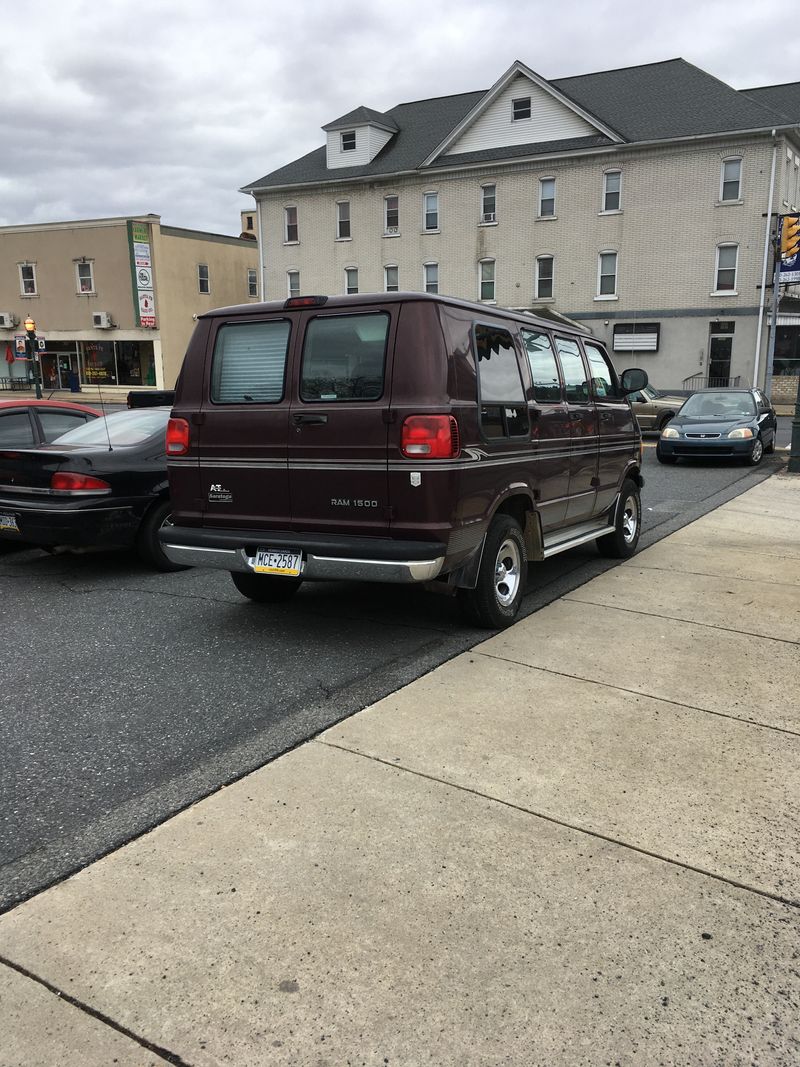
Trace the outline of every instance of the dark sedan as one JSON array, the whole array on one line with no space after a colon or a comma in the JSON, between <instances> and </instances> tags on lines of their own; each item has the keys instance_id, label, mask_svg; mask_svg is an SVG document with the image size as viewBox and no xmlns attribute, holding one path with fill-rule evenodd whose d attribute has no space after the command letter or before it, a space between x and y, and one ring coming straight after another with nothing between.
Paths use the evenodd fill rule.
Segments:
<instances>
[{"instance_id":1,"label":"dark sedan","mask_svg":"<svg viewBox=\"0 0 800 1067\"><path fill-rule=\"evenodd\" d=\"M60 546L136 547L143 560L161 571L179 569L163 554L157 531L169 522L170 509L166 462L166 428L170 412L168 407L115 412L62 435L50 444L30 449L0 451L0 543L19 543L51 549Z\"/></svg>"},{"instance_id":2,"label":"dark sedan","mask_svg":"<svg viewBox=\"0 0 800 1067\"><path fill-rule=\"evenodd\" d=\"M758 389L709 389L691 395L661 434L656 451L657 459L663 464L675 464L680 457L713 458L739 458L752 465L760 464L764 454L774 452L777 429L776 414L768 398Z\"/></svg>"}]
</instances>

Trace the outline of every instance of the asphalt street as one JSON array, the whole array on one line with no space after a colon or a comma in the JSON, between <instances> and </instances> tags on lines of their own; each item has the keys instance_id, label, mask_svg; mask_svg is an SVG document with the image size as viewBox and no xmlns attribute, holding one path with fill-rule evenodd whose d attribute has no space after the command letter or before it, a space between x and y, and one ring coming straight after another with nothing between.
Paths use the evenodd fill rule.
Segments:
<instances>
[{"instance_id":1,"label":"asphalt street","mask_svg":"<svg viewBox=\"0 0 800 1067\"><path fill-rule=\"evenodd\" d=\"M34 551L0 556L5 651L0 659L0 910L7 909L212 792L389 693L486 637L485 632L463 626L452 598L406 587L308 584L289 605L265 607L242 600L225 573L195 570L168 575L152 574L125 552L53 556ZM765 479L783 460L768 456L758 469L712 461L661 468L650 441L645 451L642 548ZM523 615L531 613L614 565L589 545L532 568Z\"/></svg>"}]
</instances>

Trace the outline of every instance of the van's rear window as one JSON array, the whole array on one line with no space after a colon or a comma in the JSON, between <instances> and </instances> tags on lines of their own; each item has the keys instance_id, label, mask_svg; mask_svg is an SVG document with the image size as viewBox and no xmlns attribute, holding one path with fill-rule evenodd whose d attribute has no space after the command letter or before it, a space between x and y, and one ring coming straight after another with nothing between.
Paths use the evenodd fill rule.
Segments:
<instances>
[{"instance_id":1,"label":"van's rear window","mask_svg":"<svg viewBox=\"0 0 800 1067\"><path fill-rule=\"evenodd\" d=\"M313 319L308 325L304 342L300 386L301 400L331 402L354 400L375 400L383 394L385 359L390 316L382 312L361 315L321 316Z\"/></svg>"},{"instance_id":2,"label":"van's rear window","mask_svg":"<svg viewBox=\"0 0 800 1067\"><path fill-rule=\"evenodd\" d=\"M273 320L256 323L226 324L218 330L214 349L211 378L211 401L224 404L277 403L283 398L285 369L290 328L290 322L283 320Z\"/></svg>"}]
</instances>

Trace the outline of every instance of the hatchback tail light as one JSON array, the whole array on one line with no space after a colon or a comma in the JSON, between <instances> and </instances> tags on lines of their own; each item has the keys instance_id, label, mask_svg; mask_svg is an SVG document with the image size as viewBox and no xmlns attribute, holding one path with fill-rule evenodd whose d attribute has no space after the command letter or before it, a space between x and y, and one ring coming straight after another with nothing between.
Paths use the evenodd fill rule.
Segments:
<instances>
[{"instance_id":1,"label":"hatchback tail light","mask_svg":"<svg viewBox=\"0 0 800 1067\"><path fill-rule=\"evenodd\" d=\"M166 436L166 449L167 455L173 456L186 454L189 450L189 424L186 420L179 418L170 418L168 422Z\"/></svg>"},{"instance_id":2,"label":"hatchback tail light","mask_svg":"<svg viewBox=\"0 0 800 1067\"><path fill-rule=\"evenodd\" d=\"M50 487L52 491L67 494L73 494L106 493L112 489L108 482L98 478L78 473L66 471L61 471L53 474L51 478Z\"/></svg>"},{"instance_id":3,"label":"hatchback tail light","mask_svg":"<svg viewBox=\"0 0 800 1067\"><path fill-rule=\"evenodd\" d=\"M418 459L431 459L456 458L460 453L460 437L457 420L452 415L414 415L406 418L402 428L401 451L406 457Z\"/></svg>"}]
</instances>

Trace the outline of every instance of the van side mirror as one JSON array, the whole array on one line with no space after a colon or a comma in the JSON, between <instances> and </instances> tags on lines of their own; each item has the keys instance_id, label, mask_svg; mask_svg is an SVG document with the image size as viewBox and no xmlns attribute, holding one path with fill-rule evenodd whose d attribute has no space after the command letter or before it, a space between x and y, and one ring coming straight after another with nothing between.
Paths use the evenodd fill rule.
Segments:
<instances>
[{"instance_id":1,"label":"van side mirror","mask_svg":"<svg viewBox=\"0 0 800 1067\"><path fill-rule=\"evenodd\" d=\"M626 396L634 392L638 392L646 387L648 383L648 375L643 369L635 368L631 368L623 371L620 380L621 393Z\"/></svg>"}]
</instances>

